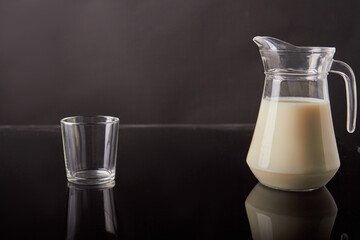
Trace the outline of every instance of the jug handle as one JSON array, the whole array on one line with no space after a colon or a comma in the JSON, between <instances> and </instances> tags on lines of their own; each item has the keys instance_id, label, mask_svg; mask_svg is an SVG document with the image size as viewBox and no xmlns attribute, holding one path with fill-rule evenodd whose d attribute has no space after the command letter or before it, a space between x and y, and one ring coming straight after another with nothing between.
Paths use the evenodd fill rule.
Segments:
<instances>
[{"instance_id":1,"label":"jug handle","mask_svg":"<svg viewBox=\"0 0 360 240\"><path fill-rule=\"evenodd\" d=\"M349 65L341 61L335 60L334 59L331 67L330 72L338 74L342 76L345 82L346 91L347 107L347 131L352 134L355 130L357 111L357 98L356 85L355 76L353 71Z\"/></svg>"}]
</instances>

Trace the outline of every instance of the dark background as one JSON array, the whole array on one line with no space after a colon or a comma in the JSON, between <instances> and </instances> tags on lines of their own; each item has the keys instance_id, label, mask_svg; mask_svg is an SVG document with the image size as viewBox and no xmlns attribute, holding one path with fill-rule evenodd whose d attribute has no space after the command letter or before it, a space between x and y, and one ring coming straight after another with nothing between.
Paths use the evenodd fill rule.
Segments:
<instances>
[{"instance_id":1,"label":"dark background","mask_svg":"<svg viewBox=\"0 0 360 240\"><path fill-rule=\"evenodd\" d=\"M126 0L0 0L0 124L57 124L62 117L71 115L104 114L118 116L122 123L142 124L157 123L255 123L262 92L264 74L258 50L252 39L256 34L273 36L297 45L336 46L335 58L346 62L353 67L356 75L360 77L360 49L359 45L360 37L359 1L265 1L236 0L231 1L209 0L187 1L146 0L142 1ZM346 105L344 84L340 76L331 74L328 78L334 123L338 135L345 135Z\"/></svg>"}]
</instances>

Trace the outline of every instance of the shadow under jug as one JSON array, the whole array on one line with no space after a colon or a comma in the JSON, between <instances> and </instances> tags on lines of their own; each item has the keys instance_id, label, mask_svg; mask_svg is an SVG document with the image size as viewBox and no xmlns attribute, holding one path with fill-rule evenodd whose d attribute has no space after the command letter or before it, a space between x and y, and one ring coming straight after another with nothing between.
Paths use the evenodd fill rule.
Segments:
<instances>
[{"instance_id":1,"label":"shadow under jug","mask_svg":"<svg viewBox=\"0 0 360 240\"><path fill-rule=\"evenodd\" d=\"M276 190L266 187L258 183L253 189L246 199L245 204L247 214L250 225L252 236L254 240L290 240L319 239L329 240L337 213L337 207L335 202L329 191L325 187L311 192L288 192Z\"/></svg>"}]
</instances>

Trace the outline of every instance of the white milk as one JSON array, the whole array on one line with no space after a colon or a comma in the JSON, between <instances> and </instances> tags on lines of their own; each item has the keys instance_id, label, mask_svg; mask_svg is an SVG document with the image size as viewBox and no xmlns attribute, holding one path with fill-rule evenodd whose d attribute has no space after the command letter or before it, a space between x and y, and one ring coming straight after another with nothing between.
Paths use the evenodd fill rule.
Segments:
<instances>
[{"instance_id":1,"label":"white milk","mask_svg":"<svg viewBox=\"0 0 360 240\"><path fill-rule=\"evenodd\" d=\"M256 126L247 158L247 162L251 170L261 183L268 186L282 189L293 190L304 190L318 188L325 185L333 176L336 172L340 165L332 122L329 101L311 98L283 97L282 98L262 99Z\"/></svg>"}]
</instances>

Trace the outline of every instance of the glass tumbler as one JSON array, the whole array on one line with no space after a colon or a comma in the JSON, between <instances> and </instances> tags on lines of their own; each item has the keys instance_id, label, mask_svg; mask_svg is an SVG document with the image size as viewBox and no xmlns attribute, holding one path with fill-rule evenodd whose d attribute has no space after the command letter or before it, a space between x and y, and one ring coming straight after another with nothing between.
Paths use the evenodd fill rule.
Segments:
<instances>
[{"instance_id":1,"label":"glass tumbler","mask_svg":"<svg viewBox=\"0 0 360 240\"><path fill-rule=\"evenodd\" d=\"M108 116L75 116L73 117L68 117L61 120L61 126L64 154L67 179L70 182L78 184L93 185L107 183L115 179L115 169L116 165L117 149L119 126L119 118Z\"/></svg>"}]
</instances>

